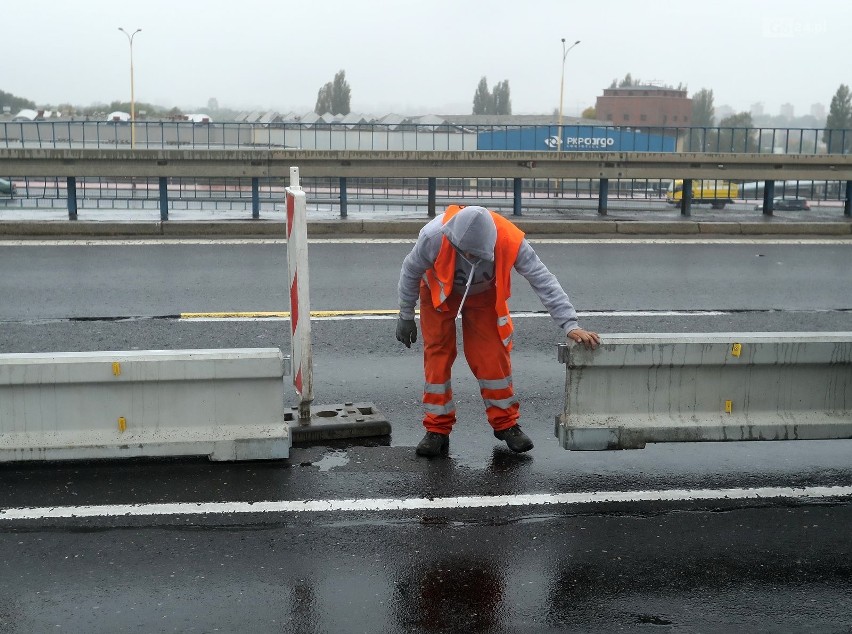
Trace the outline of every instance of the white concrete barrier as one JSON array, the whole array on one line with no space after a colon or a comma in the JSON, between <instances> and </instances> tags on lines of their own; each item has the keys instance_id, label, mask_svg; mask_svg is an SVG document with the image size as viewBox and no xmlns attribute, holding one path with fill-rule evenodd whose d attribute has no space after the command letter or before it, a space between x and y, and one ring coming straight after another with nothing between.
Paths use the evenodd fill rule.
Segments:
<instances>
[{"instance_id":1,"label":"white concrete barrier","mask_svg":"<svg viewBox=\"0 0 852 634\"><path fill-rule=\"evenodd\" d=\"M566 364L565 408L556 419L556 434L565 449L582 450L627 449L644 447L646 443L692 441L789 440L852 438L852 332L808 333L604 334L601 345L595 352L573 344L560 344L558 351L559 361Z\"/></svg>"},{"instance_id":2,"label":"white concrete barrier","mask_svg":"<svg viewBox=\"0 0 852 634\"><path fill-rule=\"evenodd\" d=\"M52 460L162 456L207 455L212 460L280 459L288 457L291 442L284 414L284 376L290 373L290 359L277 348L202 350L81 352L18 354L0 354L0 461Z\"/></svg>"}]
</instances>

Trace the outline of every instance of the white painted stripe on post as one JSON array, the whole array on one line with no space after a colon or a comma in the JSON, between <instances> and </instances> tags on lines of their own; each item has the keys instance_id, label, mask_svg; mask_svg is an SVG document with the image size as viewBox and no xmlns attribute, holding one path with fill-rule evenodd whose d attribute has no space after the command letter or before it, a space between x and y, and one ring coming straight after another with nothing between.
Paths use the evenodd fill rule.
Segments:
<instances>
[{"instance_id":1,"label":"white painted stripe on post","mask_svg":"<svg viewBox=\"0 0 852 634\"><path fill-rule=\"evenodd\" d=\"M290 167L291 186L285 189L287 214L286 227L291 325L291 336L293 371L293 381L296 391L300 398L300 412L306 411L313 399L312 376L312 359L309 288L308 251L306 212L306 194L299 185L298 167Z\"/></svg>"},{"instance_id":2,"label":"white painted stripe on post","mask_svg":"<svg viewBox=\"0 0 852 634\"><path fill-rule=\"evenodd\" d=\"M625 491L596 491L569 493L483 496L464 496L440 498L383 498L240 502L178 503L9 508L0 510L0 521L87 518L111 518L124 517L288 513L315 512L371 512L542 506L573 506L600 503L627 503L709 501L797 500L839 499L852 497L852 486L814 486L810 487L774 487L690 490L681 489Z\"/></svg>"}]
</instances>

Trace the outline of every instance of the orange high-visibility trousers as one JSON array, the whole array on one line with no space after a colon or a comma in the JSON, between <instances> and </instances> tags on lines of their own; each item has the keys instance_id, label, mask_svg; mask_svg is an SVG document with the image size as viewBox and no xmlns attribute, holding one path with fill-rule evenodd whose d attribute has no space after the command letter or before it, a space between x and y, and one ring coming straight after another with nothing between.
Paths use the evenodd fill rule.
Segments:
<instances>
[{"instance_id":1,"label":"orange high-visibility trousers","mask_svg":"<svg viewBox=\"0 0 852 634\"><path fill-rule=\"evenodd\" d=\"M478 381L489 423L496 432L515 425L519 416L519 402L514 396L510 354L502 342L497 327L497 313L495 307L496 290L492 290L467 297L462 310L462 331L464 356ZM424 349L424 367L425 381L423 399L425 412L423 422L427 431L449 434L456 420L456 413L451 382L452 367L457 355L456 328L455 320L461 297L455 292L446 301L447 310L439 312L434 308L428 287L421 281L420 296L420 318Z\"/></svg>"}]
</instances>

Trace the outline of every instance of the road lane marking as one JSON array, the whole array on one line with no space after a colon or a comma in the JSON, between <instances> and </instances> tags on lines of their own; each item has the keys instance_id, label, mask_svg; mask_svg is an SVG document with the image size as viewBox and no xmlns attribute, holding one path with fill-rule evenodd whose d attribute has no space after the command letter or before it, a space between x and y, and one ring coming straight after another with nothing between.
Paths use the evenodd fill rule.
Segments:
<instances>
[{"instance_id":1,"label":"road lane marking","mask_svg":"<svg viewBox=\"0 0 852 634\"><path fill-rule=\"evenodd\" d=\"M540 238L530 237L529 241L534 244L604 245L609 244L621 245L630 244L675 245L683 244L702 245L840 245L849 246L852 242L852 235L839 235L833 238L768 238L764 239L723 237L705 238L680 237L676 238L646 238L642 237L620 238ZM280 238L173 238L164 238L124 239L82 239L28 240L13 239L7 240L0 238L0 247L15 247L92 246L97 247L217 245L235 246L248 245L286 245L286 239ZM309 238L308 244L414 244L417 238Z\"/></svg>"},{"instance_id":2,"label":"road lane marking","mask_svg":"<svg viewBox=\"0 0 852 634\"><path fill-rule=\"evenodd\" d=\"M223 312L200 312L154 315L116 316L56 317L7 319L0 318L0 324L24 324L28 325L73 322L110 322L158 320L162 321L213 322L238 322L289 321L289 311L225 311ZM844 314L852 312L851 308L833 308L829 309L791 309L787 310L771 309L693 310L591 310L578 312L579 318L610 317L652 318L657 317L712 317L739 314L755 315L777 313L804 315L836 313ZM360 310L316 311L312 318L319 320L390 320L398 318L398 309L367 309ZM530 318L550 318L546 311L512 313L513 319Z\"/></svg>"},{"instance_id":3,"label":"road lane marking","mask_svg":"<svg viewBox=\"0 0 852 634\"><path fill-rule=\"evenodd\" d=\"M852 498L852 486L816 486L812 487L776 487L692 490L684 489L626 491L598 491L552 494L532 494L485 496L465 496L438 498L383 498L242 502L172 503L51 507L25 507L0 510L0 521L97 518L144 517L251 514L279 514L313 512L370 512L439 510L539 506L573 506L604 503L764 500L810 500Z\"/></svg>"},{"instance_id":4,"label":"road lane marking","mask_svg":"<svg viewBox=\"0 0 852 634\"><path fill-rule=\"evenodd\" d=\"M290 316L289 311L247 311L243 312L232 311L228 312L194 312L180 313L180 320L205 321L247 321L288 320ZM667 316L719 316L731 314L729 312L711 310L683 311L662 310L658 311L578 311L578 317L644 317ZM350 319L354 320L363 319L397 319L399 311L394 309L378 309L376 310L323 310L311 311L311 319L337 320ZM548 312L519 312L511 314L512 318L523 318L550 317Z\"/></svg>"}]
</instances>

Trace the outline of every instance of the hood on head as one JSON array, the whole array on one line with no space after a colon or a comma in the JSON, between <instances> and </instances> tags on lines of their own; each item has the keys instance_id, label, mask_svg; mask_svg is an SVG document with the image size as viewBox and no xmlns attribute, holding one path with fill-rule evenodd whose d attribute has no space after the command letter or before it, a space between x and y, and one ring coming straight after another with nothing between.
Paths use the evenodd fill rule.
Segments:
<instances>
[{"instance_id":1,"label":"hood on head","mask_svg":"<svg viewBox=\"0 0 852 634\"><path fill-rule=\"evenodd\" d=\"M487 261L493 261L497 234L496 226L490 212L485 208L478 206L469 206L462 209L446 222L441 229L444 235L459 252L468 253L479 259Z\"/></svg>"}]
</instances>

